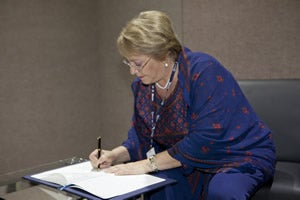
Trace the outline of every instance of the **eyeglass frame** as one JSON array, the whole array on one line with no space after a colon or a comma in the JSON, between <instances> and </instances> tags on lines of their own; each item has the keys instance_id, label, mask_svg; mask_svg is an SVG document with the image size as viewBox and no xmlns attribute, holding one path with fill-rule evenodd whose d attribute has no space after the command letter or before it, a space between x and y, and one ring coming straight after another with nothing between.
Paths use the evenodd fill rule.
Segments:
<instances>
[{"instance_id":1,"label":"eyeglass frame","mask_svg":"<svg viewBox=\"0 0 300 200\"><path fill-rule=\"evenodd\" d=\"M130 69L133 68L138 69L136 70L141 70L148 64L151 59L151 57L150 57L141 65L137 65L133 62L130 62L125 59L122 60L123 64L127 65Z\"/></svg>"}]
</instances>

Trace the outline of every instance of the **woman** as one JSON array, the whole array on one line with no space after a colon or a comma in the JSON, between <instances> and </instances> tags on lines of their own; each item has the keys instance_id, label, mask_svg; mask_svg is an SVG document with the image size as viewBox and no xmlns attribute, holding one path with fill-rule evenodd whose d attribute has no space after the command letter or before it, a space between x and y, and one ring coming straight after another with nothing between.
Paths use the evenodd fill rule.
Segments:
<instances>
[{"instance_id":1,"label":"woman","mask_svg":"<svg viewBox=\"0 0 300 200\"><path fill-rule=\"evenodd\" d=\"M117 45L121 55L125 58L124 62L129 68L131 74L137 76L132 85L134 97L134 111L132 119L132 126L128 133L128 138L122 145L110 151L102 151L101 159L97 158L97 149L90 154L91 163L94 167L105 168L107 172L119 175L130 174L155 173L159 176L172 178L177 180L177 184L173 185L165 190L154 192L151 199L239 199L249 199L261 185L273 178L275 163L275 150L270 129L259 119L246 99L233 76L214 58L201 52L193 52L181 45L174 32L170 21L167 15L158 11L147 11L141 13L124 27L117 41Z\"/></svg>"}]
</instances>

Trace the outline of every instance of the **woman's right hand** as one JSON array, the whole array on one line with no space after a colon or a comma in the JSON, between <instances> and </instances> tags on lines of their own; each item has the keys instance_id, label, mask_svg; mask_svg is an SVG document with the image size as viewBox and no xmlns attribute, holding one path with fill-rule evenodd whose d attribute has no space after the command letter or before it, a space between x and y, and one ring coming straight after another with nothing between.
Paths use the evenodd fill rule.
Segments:
<instances>
[{"instance_id":1,"label":"woman's right hand","mask_svg":"<svg viewBox=\"0 0 300 200\"><path fill-rule=\"evenodd\" d=\"M98 158L98 149L95 149L89 156L90 161L93 167L96 168L101 168L101 169L110 167L112 164L115 158L115 156L113 152L112 151L104 150L101 151L101 155L99 159Z\"/></svg>"}]
</instances>

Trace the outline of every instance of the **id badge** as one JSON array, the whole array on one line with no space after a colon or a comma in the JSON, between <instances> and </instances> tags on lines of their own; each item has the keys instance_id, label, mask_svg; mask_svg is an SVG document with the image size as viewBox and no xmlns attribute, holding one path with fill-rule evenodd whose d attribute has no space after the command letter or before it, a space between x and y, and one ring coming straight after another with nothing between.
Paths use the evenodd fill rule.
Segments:
<instances>
[{"instance_id":1,"label":"id badge","mask_svg":"<svg viewBox=\"0 0 300 200\"><path fill-rule=\"evenodd\" d=\"M155 155L155 153L156 155L155 150L153 146L146 154L148 159L149 157L150 159L150 157Z\"/></svg>"}]
</instances>

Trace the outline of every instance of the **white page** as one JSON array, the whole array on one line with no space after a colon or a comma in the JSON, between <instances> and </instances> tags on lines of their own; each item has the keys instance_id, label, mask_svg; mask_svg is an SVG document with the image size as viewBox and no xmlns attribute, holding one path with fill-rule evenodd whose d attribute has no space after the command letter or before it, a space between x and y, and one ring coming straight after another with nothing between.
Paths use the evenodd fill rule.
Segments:
<instances>
[{"instance_id":1,"label":"white page","mask_svg":"<svg viewBox=\"0 0 300 200\"><path fill-rule=\"evenodd\" d=\"M113 174L103 172L102 170L94 170L89 161L87 162L81 163L48 171L34 175L32 177L56 183L63 185L74 184L78 186L88 192L96 196L103 198L109 198L121 195L164 181L165 179L146 174L140 175L131 175L117 176Z\"/></svg>"},{"instance_id":2,"label":"white page","mask_svg":"<svg viewBox=\"0 0 300 200\"><path fill-rule=\"evenodd\" d=\"M92 178L96 176L103 175L104 171L99 171L93 170L92 166L91 166L90 162L84 162L82 163L76 164L48 171L44 172L34 175L31 176L35 178L36 178L59 184L63 186L69 184L73 183L75 181L85 180L89 178Z\"/></svg>"},{"instance_id":3,"label":"white page","mask_svg":"<svg viewBox=\"0 0 300 200\"><path fill-rule=\"evenodd\" d=\"M117 175L104 176L98 177L83 181L77 182L74 184L80 186L80 188L83 188L90 193L105 199L108 198L125 194L145 187L164 181L164 179L157 177L145 174L141 175L135 175L115 176Z\"/></svg>"}]
</instances>

